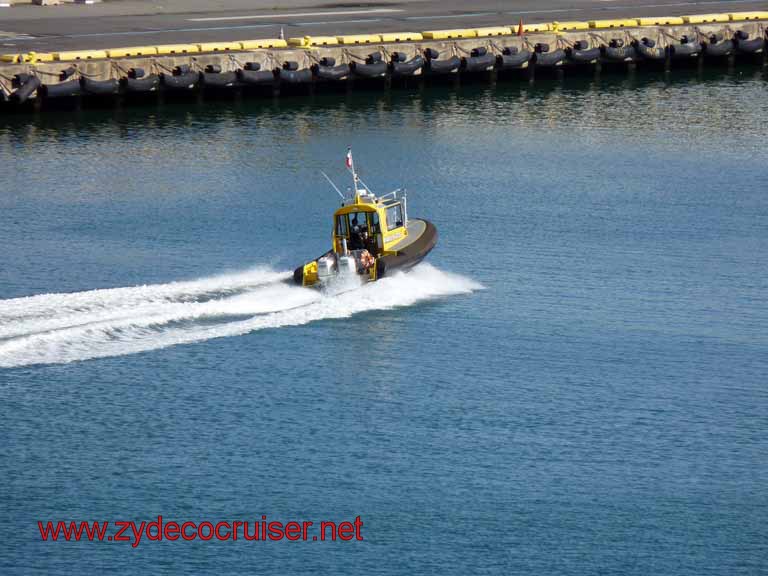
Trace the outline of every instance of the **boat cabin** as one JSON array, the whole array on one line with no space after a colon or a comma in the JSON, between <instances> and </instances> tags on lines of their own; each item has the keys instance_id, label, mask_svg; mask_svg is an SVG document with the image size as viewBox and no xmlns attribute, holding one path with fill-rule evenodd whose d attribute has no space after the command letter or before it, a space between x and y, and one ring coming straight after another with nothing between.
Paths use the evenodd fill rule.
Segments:
<instances>
[{"instance_id":1,"label":"boat cabin","mask_svg":"<svg viewBox=\"0 0 768 576\"><path fill-rule=\"evenodd\" d=\"M357 193L352 202L341 207L334 213L333 248L334 252L341 254L345 252L344 247L350 250L366 249L373 255L378 257L388 252L408 235L405 197L397 198L397 192L378 198L369 193Z\"/></svg>"}]
</instances>

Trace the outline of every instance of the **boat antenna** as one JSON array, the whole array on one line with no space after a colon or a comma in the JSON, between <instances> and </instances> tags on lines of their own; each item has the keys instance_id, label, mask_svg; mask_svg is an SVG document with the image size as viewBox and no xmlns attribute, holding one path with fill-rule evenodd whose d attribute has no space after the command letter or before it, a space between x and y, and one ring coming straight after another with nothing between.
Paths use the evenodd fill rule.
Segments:
<instances>
[{"instance_id":1,"label":"boat antenna","mask_svg":"<svg viewBox=\"0 0 768 576\"><path fill-rule=\"evenodd\" d=\"M346 200L343 194L330 178L328 176L324 171L321 171L321 173L333 188L339 195L342 199L342 200Z\"/></svg>"}]
</instances>

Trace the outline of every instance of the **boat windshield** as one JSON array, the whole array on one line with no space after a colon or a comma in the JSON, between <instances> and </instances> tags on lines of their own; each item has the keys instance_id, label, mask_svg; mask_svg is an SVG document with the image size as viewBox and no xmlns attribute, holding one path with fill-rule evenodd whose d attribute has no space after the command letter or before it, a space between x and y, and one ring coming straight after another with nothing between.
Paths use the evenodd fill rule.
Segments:
<instances>
[{"instance_id":1,"label":"boat windshield","mask_svg":"<svg viewBox=\"0 0 768 576\"><path fill-rule=\"evenodd\" d=\"M353 232L360 229L361 227L366 226L367 228L366 214L361 212L353 212L349 214L350 228Z\"/></svg>"},{"instance_id":2,"label":"boat windshield","mask_svg":"<svg viewBox=\"0 0 768 576\"><path fill-rule=\"evenodd\" d=\"M379 217L377 213L373 212L359 211L339 216L337 223L337 235L348 238L350 249L367 249L372 252L376 252L376 247L378 243L376 236L380 233Z\"/></svg>"}]
</instances>

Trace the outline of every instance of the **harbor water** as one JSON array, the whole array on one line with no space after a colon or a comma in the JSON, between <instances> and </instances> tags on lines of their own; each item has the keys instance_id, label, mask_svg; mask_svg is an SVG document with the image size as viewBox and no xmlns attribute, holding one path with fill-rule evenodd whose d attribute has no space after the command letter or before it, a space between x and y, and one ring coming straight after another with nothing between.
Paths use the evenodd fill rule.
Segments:
<instances>
[{"instance_id":1,"label":"harbor water","mask_svg":"<svg viewBox=\"0 0 768 576\"><path fill-rule=\"evenodd\" d=\"M768 85L762 71L752 68L553 80L291 98L189 103L0 118L0 159L5 168L0 203L0 570L4 574L491 574L754 575L768 572L768 262L768 150L765 145ZM405 185L410 215L434 221L441 238L424 265L351 292L324 293L287 285L292 268L326 251L338 198L320 172L345 185L344 157L349 144L364 181L380 194ZM143 541L136 547L120 542L42 542L37 521L154 521L158 515L174 521L363 520L362 542Z\"/></svg>"}]
</instances>

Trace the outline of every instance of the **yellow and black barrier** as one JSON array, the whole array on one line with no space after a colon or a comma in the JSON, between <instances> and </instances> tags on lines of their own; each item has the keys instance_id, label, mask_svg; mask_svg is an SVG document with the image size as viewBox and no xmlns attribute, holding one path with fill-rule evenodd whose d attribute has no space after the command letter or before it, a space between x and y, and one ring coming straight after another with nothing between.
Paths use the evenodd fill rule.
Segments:
<instances>
[{"instance_id":1,"label":"yellow and black barrier","mask_svg":"<svg viewBox=\"0 0 768 576\"><path fill-rule=\"evenodd\" d=\"M518 34L520 25L508 25L477 28L434 30L415 32L397 32L327 36L308 36L285 39L262 39L148 46L119 47L94 50L76 50L51 53L5 54L0 55L0 62L10 64L58 61L76 61L157 56L174 56L196 54L246 51L263 49L314 48L329 46L351 46L393 43L460 40L475 38L514 36ZM676 16L661 16L634 18L606 19L586 21L559 21L522 24L522 34L527 35L532 34L559 33L596 30L627 29L637 27L661 27L715 24L738 22L768 21L768 11L718 13Z\"/></svg>"}]
</instances>

